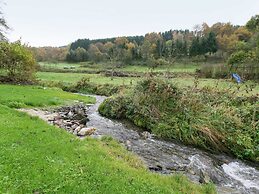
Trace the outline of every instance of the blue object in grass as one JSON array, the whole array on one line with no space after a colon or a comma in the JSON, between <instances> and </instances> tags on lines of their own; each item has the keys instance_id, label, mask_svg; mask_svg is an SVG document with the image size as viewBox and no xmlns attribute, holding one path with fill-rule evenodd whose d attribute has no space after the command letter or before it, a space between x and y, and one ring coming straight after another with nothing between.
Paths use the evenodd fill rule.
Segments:
<instances>
[{"instance_id":1,"label":"blue object in grass","mask_svg":"<svg viewBox=\"0 0 259 194\"><path fill-rule=\"evenodd\" d=\"M242 81L241 78L237 73L233 73L232 76L236 81L239 85Z\"/></svg>"}]
</instances>

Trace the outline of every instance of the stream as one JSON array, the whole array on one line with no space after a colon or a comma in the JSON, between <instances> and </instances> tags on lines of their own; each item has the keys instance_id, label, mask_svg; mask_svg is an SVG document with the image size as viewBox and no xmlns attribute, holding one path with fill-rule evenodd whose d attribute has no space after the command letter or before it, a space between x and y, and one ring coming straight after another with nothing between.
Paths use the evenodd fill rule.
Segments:
<instances>
[{"instance_id":1,"label":"stream","mask_svg":"<svg viewBox=\"0 0 259 194\"><path fill-rule=\"evenodd\" d=\"M210 181L216 185L218 193L248 194L259 194L259 172L258 168L249 165L239 160L223 154L213 154L191 147L186 146L176 142L169 141L165 141L158 139L129 123L121 121L113 120L103 117L98 112L98 107L107 97L92 95L88 95L96 98L96 104L90 106L87 112L88 118L87 126L96 128L97 129L93 137L97 138L104 135L112 137L124 145L129 150L137 154L145 163L150 170L160 173L165 174L181 173L185 175L194 182L206 183Z\"/></svg>"}]
</instances>

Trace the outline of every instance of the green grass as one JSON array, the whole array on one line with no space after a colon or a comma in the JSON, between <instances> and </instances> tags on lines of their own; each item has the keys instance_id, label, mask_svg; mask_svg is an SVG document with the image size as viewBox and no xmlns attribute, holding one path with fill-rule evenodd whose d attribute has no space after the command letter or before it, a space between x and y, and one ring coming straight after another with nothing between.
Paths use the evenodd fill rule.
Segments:
<instances>
[{"instance_id":1,"label":"green grass","mask_svg":"<svg viewBox=\"0 0 259 194\"><path fill-rule=\"evenodd\" d=\"M184 177L180 175L170 176L165 176L151 173L144 168L142 162L132 154L128 152L116 142L110 138L104 138L102 141L89 138L81 140L61 129L49 125L43 121L36 117L32 117L22 112L17 111L4 105L7 102L30 102L30 106L45 105L50 105L49 98L54 98L57 96L61 99L60 103L76 99L81 100L85 98L84 102L92 102L92 99L66 93L59 90L45 90L40 88L28 86L16 86L0 85L0 148L0 193L95 193L155 193L215 193L215 188L211 185L196 185L190 182ZM37 104L36 101L37 98L41 103Z\"/></svg>"},{"instance_id":2,"label":"green grass","mask_svg":"<svg viewBox=\"0 0 259 194\"><path fill-rule=\"evenodd\" d=\"M254 83L256 82L248 81L244 84L238 84L230 80L220 79L201 79L201 78L196 80L195 78L175 78L171 80L174 83L178 86L182 88L187 87L191 87L195 85L195 81L196 83L197 81L198 87L202 88L203 87L212 87L217 88L221 90L228 90L228 92L231 92L236 94L237 95L254 95L259 94L259 84ZM249 89L252 88L252 90Z\"/></svg>"},{"instance_id":3,"label":"green grass","mask_svg":"<svg viewBox=\"0 0 259 194\"><path fill-rule=\"evenodd\" d=\"M79 64L81 63L64 63L66 62L62 63L63 62L55 63L41 62L38 64L42 67L53 69L63 69L67 67L68 68L74 67L75 69L79 69L81 65Z\"/></svg>"},{"instance_id":4,"label":"green grass","mask_svg":"<svg viewBox=\"0 0 259 194\"><path fill-rule=\"evenodd\" d=\"M53 88L45 88L38 86L27 86L7 85L0 85L0 104L6 105L7 106L16 108L27 107L37 106L38 107L48 106L59 105L66 103L72 103L76 100L77 101L81 101L85 103L94 103L95 99L94 98L82 96L62 91L61 89Z\"/></svg>"},{"instance_id":5,"label":"green grass","mask_svg":"<svg viewBox=\"0 0 259 194\"><path fill-rule=\"evenodd\" d=\"M112 69L112 66L108 64L90 64L89 62L75 63L57 62L59 63L44 62L40 62L39 65L43 68L50 70L67 70L72 72L85 70L88 71L101 71L109 69Z\"/></svg>"},{"instance_id":6,"label":"green grass","mask_svg":"<svg viewBox=\"0 0 259 194\"><path fill-rule=\"evenodd\" d=\"M200 79L190 78L183 78L179 77L181 78L176 78L170 79L171 82L177 84L175 85L181 88L191 87L195 86L196 83L199 88L208 87L212 87L216 88L220 90L225 90L239 96L246 95L244 96L258 95L259 93L259 84L256 83L252 81L248 81L243 84L238 84L231 80L221 79L206 79L198 78Z\"/></svg>"},{"instance_id":7,"label":"green grass","mask_svg":"<svg viewBox=\"0 0 259 194\"><path fill-rule=\"evenodd\" d=\"M196 65L190 65L178 64L174 64L169 66L164 66L158 67L153 70L153 72L174 72L179 73L177 72L186 73L193 73L200 67ZM133 65L129 65L124 67L118 69L118 70L130 72L150 72L151 70L151 68L146 66L139 66Z\"/></svg>"},{"instance_id":8,"label":"green grass","mask_svg":"<svg viewBox=\"0 0 259 194\"><path fill-rule=\"evenodd\" d=\"M151 70L151 68L147 66L135 65L127 65L120 68L114 66L108 63L105 63L91 64L87 62L81 63L51 63L43 62L39 63L41 67L52 69L62 69L69 68L73 67L74 68L69 70L72 72L78 70L87 70L91 71L92 70L96 71L97 70L101 71L110 69L114 69L116 71L137 72L143 72L143 73L152 71ZM174 63L176 64L172 64L169 66L161 66L154 69L152 70L155 72L167 72L165 71L173 72L194 73L199 67L199 65L189 64L184 64Z\"/></svg>"},{"instance_id":9,"label":"green grass","mask_svg":"<svg viewBox=\"0 0 259 194\"><path fill-rule=\"evenodd\" d=\"M38 72L37 74L37 78L43 81L66 82L64 83L75 83L77 82L84 77L88 77L90 80L90 82L97 84L107 84L120 85L124 85L122 84L129 85L132 81L132 84L137 83L135 82L139 79L138 78L124 77L126 78L118 77L113 77L113 80L111 77L107 77L101 74L94 74L74 73L63 73L43 72Z\"/></svg>"}]
</instances>

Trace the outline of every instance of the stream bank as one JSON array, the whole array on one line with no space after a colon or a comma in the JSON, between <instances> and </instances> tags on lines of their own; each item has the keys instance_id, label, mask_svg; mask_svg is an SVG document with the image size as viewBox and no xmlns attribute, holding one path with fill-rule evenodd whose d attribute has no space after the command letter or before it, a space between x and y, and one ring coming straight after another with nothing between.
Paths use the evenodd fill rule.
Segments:
<instances>
[{"instance_id":1,"label":"stream bank","mask_svg":"<svg viewBox=\"0 0 259 194\"><path fill-rule=\"evenodd\" d=\"M156 138L151 134L147 132L144 132L129 123L108 119L101 116L98 112L98 106L107 98L102 96L90 95L96 98L96 104L86 107L82 106L84 111L83 115L87 118L83 124L82 128L94 129L90 135L95 138L99 138L103 136L110 136L112 137L121 143L129 150L137 154L145 163L147 167L152 171L164 174L182 173L188 177L194 182L199 183L204 183L213 182L216 186L219 193L231 193L235 194L242 193L246 194L250 193L255 194L259 193L259 171L241 161L222 154L218 155L209 153L195 148L186 146L175 142L164 141ZM49 115L53 114L57 117L61 112L64 116L63 119L69 115L71 116L70 121L74 121L73 117L74 113L68 113L75 108L63 108L53 113L49 112ZM65 127L59 126L74 134L74 130L70 130ZM55 124L49 116L47 120ZM48 111L46 111L43 115L46 115Z\"/></svg>"}]
</instances>

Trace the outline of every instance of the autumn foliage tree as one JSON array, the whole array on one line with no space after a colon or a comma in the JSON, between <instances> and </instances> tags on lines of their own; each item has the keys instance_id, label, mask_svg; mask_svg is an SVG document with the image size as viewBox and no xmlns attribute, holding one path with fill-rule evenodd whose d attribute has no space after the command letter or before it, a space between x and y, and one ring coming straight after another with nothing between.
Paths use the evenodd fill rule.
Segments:
<instances>
[{"instance_id":1,"label":"autumn foliage tree","mask_svg":"<svg viewBox=\"0 0 259 194\"><path fill-rule=\"evenodd\" d=\"M6 78L5 76L6 81L21 82L30 82L34 80L34 75L36 68L36 63L34 58L31 52L19 41L12 43L6 42L8 41L4 41L0 42L0 68L4 70L7 74Z\"/></svg>"},{"instance_id":2,"label":"autumn foliage tree","mask_svg":"<svg viewBox=\"0 0 259 194\"><path fill-rule=\"evenodd\" d=\"M33 54L35 58L38 62L42 62L46 61L51 62L56 62L65 61L68 53L68 46L63 46L65 47L28 47L28 48ZM82 58L82 60L85 60L87 58Z\"/></svg>"}]
</instances>

